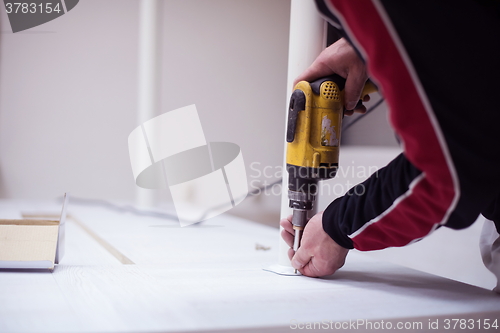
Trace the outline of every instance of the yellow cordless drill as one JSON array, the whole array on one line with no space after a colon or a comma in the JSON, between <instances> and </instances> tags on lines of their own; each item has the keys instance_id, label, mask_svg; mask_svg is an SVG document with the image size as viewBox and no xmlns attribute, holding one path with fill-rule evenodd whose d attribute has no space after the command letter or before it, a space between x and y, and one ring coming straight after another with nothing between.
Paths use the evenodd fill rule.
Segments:
<instances>
[{"instance_id":1,"label":"yellow cordless drill","mask_svg":"<svg viewBox=\"0 0 500 333\"><path fill-rule=\"evenodd\" d=\"M288 143L286 156L287 170L289 175L288 186L289 207L293 209L292 224L295 231L293 250L298 251L303 231L308 220L308 212L313 209L318 189L318 181L335 177L338 168L341 128L344 111L344 93L345 79L337 75L322 78L311 83L304 81L297 83L290 100L286 138ZM376 86L367 80L361 96L377 91Z\"/></svg>"}]
</instances>

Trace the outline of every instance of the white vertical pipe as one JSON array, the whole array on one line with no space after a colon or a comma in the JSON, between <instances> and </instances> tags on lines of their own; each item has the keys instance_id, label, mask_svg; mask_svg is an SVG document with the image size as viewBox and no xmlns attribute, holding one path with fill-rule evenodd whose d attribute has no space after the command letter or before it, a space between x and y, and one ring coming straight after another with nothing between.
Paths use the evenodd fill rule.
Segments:
<instances>
[{"instance_id":1,"label":"white vertical pipe","mask_svg":"<svg viewBox=\"0 0 500 333\"><path fill-rule=\"evenodd\" d=\"M158 114L159 98L160 49L160 39L161 21L159 16L161 11L161 0L141 0L139 12L139 36L138 75L138 100L137 123L141 124L154 117ZM157 196L155 191L137 187L136 198L136 204L143 207L151 207L155 205Z\"/></svg>"},{"instance_id":2,"label":"white vertical pipe","mask_svg":"<svg viewBox=\"0 0 500 333\"><path fill-rule=\"evenodd\" d=\"M326 22L320 17L313 0L292 0L291 4L288 67L287 92L286 109L288 113L288 106L293 87L293 82L314 60L324 48L326 44ZM286 140L284 150L285 154L283 168L283 174L281 206L281 219L291 214L292 210L288 207L288 175L286 171ZM280 236L279 264L285 266L290 266L290 262L287 254L289 247ZM287 113L285 118L287 120Z\"/></svg>"}]
</instances>

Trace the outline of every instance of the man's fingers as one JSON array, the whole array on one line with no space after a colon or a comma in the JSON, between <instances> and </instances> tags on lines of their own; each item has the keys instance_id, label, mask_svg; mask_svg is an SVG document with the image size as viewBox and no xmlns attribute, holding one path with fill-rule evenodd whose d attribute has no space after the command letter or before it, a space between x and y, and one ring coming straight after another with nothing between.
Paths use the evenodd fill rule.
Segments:
<instances>
[{"instance_id":1,"label":"man's fingers","mask_svg":"<svg viewBox=\"0 0 500 333\"><path fill-rule=\"evenodd\" d=\"M294 233L293 227L291 221L291 216L287 217L289 218L285 218L280 221L280 225L287 231L292 234Z\"/></svg>"},{"instance_id":2,"label":"man's fingers","mask_svg":"<svg viewBox=\"0 0 500 333\"><path fill-rule=\"evenodd\" d=\"M364 95L366 96L362 96L360 101L358 101L358 102L352 113L348 115L352 115L354 113L358 113L363 114L367 112L367 110L366 106L362 103L370 101L370 96L368 95Z\"/></svg>"},{"instance_id":3,"label":"man's fingers","mask_svg":"<svg viewBox=\"0 0 500 333\"><path fill-rule=\"evenodd\" d=\"M360 98L360 97L363 87L364 82L361 82L355 79L351 79L351 76L348 76L346 83L345 90L345 107L347 110L351 110L355 109L356 106Z\"/></svg>"},{"instance_id":4,"label":"man's fingers","mask_svg":"<svg viewBox=\"0 0 500 333\"><path fill-rule=\"evenodd\" d=\"M301 273L302 274L311 277L319 277L333 274L336 270L335 268L325 266L325 263L318 260L317 261L317 257L312 257L308 264L302 268Z\"/></svg>"},{"instance_id":5,"label":"man's fingers","mask_svg":"<svg viewBox=\"0 0 500 333\"><path fill-rule=\"evenodd\" d=\"M286 230L282 230L281 235L283 239L289 247L293 247L294 237L294 235L290 233Z\"/></svg>"},{"instance_id":6,"label":"man's fingers","mask_svg":"<svg viewBox=\"0 0 500 333\"><path fill-rule=\"evenodd\" d=\"M292 249L294 248L289 248L288 251L288 256L291 261L293 257L295 253L296 252Z\"/></svg>"},{"instance_id":7,"label":"man's fingers","mask_svg":"<svg viewBox=\"0 0 500 333\"><path fill-rule=\"evenodd\" d=\"M294 80L292 89L296 84L301 81L306 81L310 82L319 77L318 75L321 75L320 71L315 68L316 67L311 66L304 72Z\"/></svg>"},{"instance_id":8,"label":"man's fingers","mask_svg":"<svg viewBox=\"0 0 500 333\"><path fill-rule=\"evenodd\" d=\"M319 277L320 275L319 271L318 270L314 265L314 257L312 257L310 261L300 270L301 274L311 277Z\"/></svg>"},{"instance_id":9,"label":"man's fingers","mask_svg":"<svg viewBox=\"0 0 500 333\"><path fill-rule=\"evenodd\" d=\"M292 258L291 263L294 268L299 270L301 269L308 264L312 257L304 249L300 247Z\"/></svg>"},{"instance_id":10,"label":"man's fingers","mask_svg":"<svg viewBox=\"0 0 500 333\"><path fill-rule=\"evenodd\" d=\"M357 104L360 99L362 90L367 79L367 75L364 71L352 70L349 74L346 79L345 92L345 106L347 110L353 110Z\"/></svg>"},{"instance_id":11,"label":"man's fingers","mask_svg":"<svg viewBox=\"0 0 500 333\"><path fill-rule=\"evenodd\" d=\"M281 235L282 237L289 247L293 247L294 237L294 232L293 227L291 221L292 216L291 215L286 218L282 219L280 222L280 224L283 228L282 232L281 230Z\"/></svg>"},{"instance_id":12,"label":"man's fingers","mask_svg":"<svg viewBox=\"0 0 500 333\"><path fill-rule=\"evenodd\" d=\"M359 104L359 106L358 104L354 110L352 111L356 113L360 113L362 114L366 113L367 109L366 108L363 104Z\"/></svg>"},{"instance_id":13,"label":"man's fingers","mask_svg":"<svg viewBox=\"0 0 500 333\"><path fill-rule=\"evenodd\" d=\"M295 79L293 85L295 86L298 82L303 81L311 82L317 79L333 74L334 72L332 69L320 61L315 61L311 66L307 68L304 72Z\"/></svg>"}]
</instances>

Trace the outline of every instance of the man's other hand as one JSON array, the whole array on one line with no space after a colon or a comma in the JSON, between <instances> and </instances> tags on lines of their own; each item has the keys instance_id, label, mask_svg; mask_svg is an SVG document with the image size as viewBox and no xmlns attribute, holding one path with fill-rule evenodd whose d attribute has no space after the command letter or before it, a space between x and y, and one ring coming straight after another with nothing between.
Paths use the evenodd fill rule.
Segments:
<instances>
[{"instance_id":1,"label":"man's other hand","mask_svg":"<svg viewBox=\"0 0 500 333\"><path fill-rule=\"evenodd\" d=\"M292 216L280 221L280 225L284 228L281 234L286 243L291 247L287 253L292 262L292 266L300 271L301 274L312 277L319 277L333 274L337 270L344 265L348 250L339 245L323 230L322 221L323 212L321 212L311 218L305 227L300 247L295 254L293 250L294 231L291 224Z\"/></svg>"}]
</instances>

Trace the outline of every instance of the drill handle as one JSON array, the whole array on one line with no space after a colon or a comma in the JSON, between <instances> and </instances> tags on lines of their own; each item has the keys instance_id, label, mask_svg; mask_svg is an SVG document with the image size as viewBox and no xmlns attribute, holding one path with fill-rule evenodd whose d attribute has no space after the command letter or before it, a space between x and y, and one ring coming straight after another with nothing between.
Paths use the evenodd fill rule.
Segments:
<instances>
[{"instance_id":1,"label":"drill handle","mask_svg":"<svg viewBox=\"0 0 500 333\"><path fill-rule=\"evenodd\" d=\"M361 96L361 100L362 100L364 96L377 92L378 90L377 86L370 80L367 80L362 91Z\"/></svg>"},{"instance_id":2,"label":"drill handle","mask_svg":"<svg viewBox=\"0 0 500 333\"><path fill-rule=\"evenodd\" d=\"M306 106L306 97L303 91L299 90L295 90L292 94L290 101L288 116L287 128L286 139L287 142L293 142L295 137L295 133L297 122L299 112L305 110Z\"/></svg>"}]
</instances>

